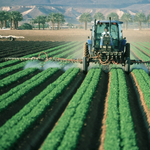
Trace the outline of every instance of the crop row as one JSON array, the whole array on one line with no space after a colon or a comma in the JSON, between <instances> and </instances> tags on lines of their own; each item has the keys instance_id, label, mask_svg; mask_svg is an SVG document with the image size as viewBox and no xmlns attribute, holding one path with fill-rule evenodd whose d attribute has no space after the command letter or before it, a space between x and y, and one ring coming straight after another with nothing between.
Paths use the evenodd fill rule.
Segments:
<instances>
[{"instance_id":1,"label":"crop row","mask_svg":"<svg viewBox=\"0 0 150 150\"><path fill-rule=\"evenodd\" d=\"M12 71L20 69L24 67L25 63L26 62L22 62L16 65L5 68L1 69L0 74L0 76L4 75L4 74L12 72Z\"/></svg>"},{"instance_id":2,"label":"crop row","mask_svg":"<svg viewBox=\"0 0 150 150\"><path fill-rule=\"evenodd\" d=\"M63 91L70 83L72 81L79 71L79 69L77 68L71 68L73 69L69 69L54 82L52 84L48 85L46 89L45 89L37 96L32 99L24 108L5 123L0 129L0 150L12 148L19 138L23 136L23 134L31 128L34 123L45 111L52 103Z\"/></svg>"},{"instance_id":3,"label":"crop row","mask_svg":"<svg viewBox=\"0 0 150 150\"><path fill-rule=\"evenodd\" d=\"M56 149L61 150L68 149L72 149L72 150L76 148L80 135L82 128L84 124L84 121L87 115L91 101L92 101L93 95L95 92L100 78L101 70L99 69L91 69L88 73L84 81L76 93L71 100L65 111L55 127L54 128L52 132L50 132L50 133L44 142L44 145L42 146L42 150L46 150L49 149L53 150Z\"/></svg>"},{"instance_id":4,"label":"crop row","mask_svg":"<svg viewBox=\"0 0 150 150\"><path fill-rule=\"evenodd\" d=\"M25 76L30 74L36 71L38 69L36 68L27 68L27 69L20 71L16 73L5 78L1 80L0 81L0 88L7 86L12 83L24 77Z\"/></svg>"},{"instance_id":5,"label":"crop row","mask_svg":"<svg viewBox=\"0 0 150 150\"><path fill-rule=\"evenodd\" d=\"M138 48L140 50L144 52L149 55L150 55L150 50L143 46L137 43L133 43L132 41L132 44Z\"/></svg>"},{"instance_id":6,"label":"crop row","mask_svg":"<svg viewBox=\"0 0 150 150\"><path fill-rule=\"evenodd\" d=\"M137 145L136 136L134 130L134 126L130 110L129 104L127 87L125 77L123 70L119 69L112 69L111 72L110 84L110 88L108 100L107 114L106 123L106 130L104 144L104 149L113 149L111 148L118 150L121 148L124 149L134 149L132 150L138 149Z\"/></svg>"},{"instance_id":7,"label":"crop row","mask_svg":"<svg viewBox=\"0 0 150 150\"><path fill-rule=\"evenodd\" d=\"M143 60L146 61L148 61L150 58L139 50L135 47L136 46L131 45L131 50L139 57Z\"/></svg>"},{"instance_id":8,"label":"crop row","mask_svg":"<svg viewBox=\"0 0 150 150\"><path fill-rule=\"evenodd\" d=\"M150 45L149 45L144 42L138 42L138 44L139 44L145 48L149 50L150 50Z\"/></svg>"},{"instance_id":9,"label":"crop row","mask_svg":"<svg viewBox=\"0 0 150 150\"><path fill-rule=\"evenodd\" d=\"M150 97L150 78L147 73L143 70L142 69L138 70L136 69L134 70L133 71L133 72L139 85L142 92L143 93L145 102L149 110L150 110L150 99L149 101Z\"/></svg>"},{"instance_id":10,"label":"crop row","mask_svg":"<svg viewBox=\"0 0 150 150\"><path fill-rule=\"evenodd\" d=\"M45 50L43 51L47 53L48 52L61 48L65 46L67 46L74 43L75 42L69 42L69 43L58 46ZM9 60L11 61L7 61L0 64L0 68L1 68L8 65L13 64L20 61L21 60ZM38 56L40 52L38 52L36 53L27 55L22 57L22 58L26 58L37 57Z\"/></svg>"},{"instance_id":11,"label":"crop row","mask_svg":"<svg viewBox=\"0 0 150 150\"><path fill-rule=\"evenodd\" d=\"M75 50L80 46L82 45L80 45L81 43L82 42L78 43L80 42L76 43L78 42L75 43L70 45L60 49L61 50L54 51L50 53L47 54L48 57L52 57L50 56L55 55L54 57L56 57L56 54L60 52L61 52L63 53L57 55L60 57L59 55L63 54L62 55L62 56L66 55L65 52L68 54L70 52L74 51ZM65 50L68 49L67 51ZM76 47L76 45L77 45L77 46Z\"/></svg>"},{"instance_id":12,"label":"crop row","mask_svg":"<svg viewBox=\"0 0 150 150\"><path fill-rule=\"evenodd\" d=\"M150 47L150 42L142 42L149 47Z\"/></svg>"},{"instance_id":13,"label":"crop row","mask_svg":"<svg viewBox=\"0 0 150 150\"><path fill-rule=\"evenodd\" d=\"M9 67L1 69L0 75L3 75L12 71L22 68L25 64L25 62L21 62L23 63L20 63L16 65ZM77 43L74 44L69 46L61 49L48 54L48 58L50 54L51 57L52 53L55 54L53 53L57 54L60 50L61 51L64 53L61 54L61 56L64 56L69 53L74 51L74 50L80 46L79 44L78 46L71 49L65 52L63 52L65 50L69 48L70 47L75 46ZM44 56L46 55L42 56L40 57L46 57ZM59 57L59 55L55 55L58 57Z\"/></svg>"},{"instance_id":14,"label":"crop row","mask_svg":"<svg viewBox=\"0 0 150 150\"><path fill-rule=\"evenodd\" d=\"M12 103L15 101L16 101L22 96L26 94L34 88L42 83L48 78L53 75L57 70L58 72L58 68L50 68L36 75L30 79L19 85L15 87L6 93L4 93L4 94L0 96L0 112L5 109Z\"/></svg>"}]
</instances>

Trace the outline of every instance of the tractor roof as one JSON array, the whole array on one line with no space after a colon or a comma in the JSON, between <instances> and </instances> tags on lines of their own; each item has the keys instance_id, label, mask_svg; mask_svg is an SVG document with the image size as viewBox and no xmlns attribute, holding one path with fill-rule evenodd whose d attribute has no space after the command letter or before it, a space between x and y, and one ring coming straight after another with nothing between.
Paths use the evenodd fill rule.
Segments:
<instances>
[{"instance_id":1,"label":"tractor roof","mask_svg":"<svg viewBox=\"0 0 150 150\"><path fill-rule=\"evenodd\" d=\"M102 21L99 20L95 22L97 23L95 24L100 23L109 23L109 20L100 20ZM123 24L123 22L122 21L112 20L111 19L111 23Z\"/></svg>"}]
</instances>

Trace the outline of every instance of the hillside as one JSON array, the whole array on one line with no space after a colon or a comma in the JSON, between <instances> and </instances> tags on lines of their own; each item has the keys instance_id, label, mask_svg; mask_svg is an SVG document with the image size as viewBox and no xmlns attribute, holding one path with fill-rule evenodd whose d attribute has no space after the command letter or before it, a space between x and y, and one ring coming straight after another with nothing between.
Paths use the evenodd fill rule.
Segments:
<instances>
[{"instance_id":1,"label":"hillside","mask_svg":"<svg viewBox=\"0 0 150 150\"><path fill-rule=\"evenodd\" d=\"M22 1L16 0L4 0L6 1L1 1L1 6L12 6L21 5L25 6L30 5L38 5L61 6L66 6L70 7L70 6L74 7L78 7L80 6L88 8L97 8L95 7L101 8L105 7L114 8L118 8L125 7L129 6L133 4L148 4L150 1L150 0L123 0L118 2L117 0L86 0L78 0L74 1L70 0L41 0L20 0Z\"/></svg>"},{"instance_id":2,"label":"hillside","mask_svg":"<svg viewBox=\"0 0 150 150\"><path fill-rule=\"evenodd\" d=\"M6 1L2 1L0 6L0 10L11 11L18 11L23 14L24 22L29 22L30 19L34 18L39 15L47 15L52 12L57 13L62 13L65 17L66 22L77 24L79 24L78 20L81 14L85 12L89 12L92 16L93 17L96 12L100 12L104 14L105 18L109 13L114 12L116 12L119 16L120 17L125 13L127 12L134 16L138 11L145 13L146 17L150 12L150 3L149 5L150 0L133 0L127 1L129 0L123 0L119 3L115 0L109 1L111 0L83 0L82 2L78 0L75 1L67 0L65 2L61 0L53 1L55 0L42 0L44 1L38 0L24 0L20 1L16 0L4 0Z\"/></svg>"}]
</instances>

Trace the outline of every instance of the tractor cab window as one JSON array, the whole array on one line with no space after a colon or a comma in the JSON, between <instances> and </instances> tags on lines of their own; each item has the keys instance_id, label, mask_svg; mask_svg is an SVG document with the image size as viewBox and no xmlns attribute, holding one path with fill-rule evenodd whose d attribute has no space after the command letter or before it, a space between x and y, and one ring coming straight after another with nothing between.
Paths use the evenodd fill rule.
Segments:
<instances>
[{"instance_id":1,"label":"tractor cab window","mask_svg":"<svg viewBox=\"0 0 150 150\"><path fill-rule=\"evenodd\" d=\"M110 31L109 27L109 23L98 23L97 26L97 31L96 38L97 40L96 45L100 43L97 41L102 39L100 38L102 37L104 32L106 31L105 28L107 28L107 33L109 33ZM116 23L112 23L111 25L111 33L110 34L112 38L114 47L118 47L119 41L118 39L119 37L117 29L118 31L118 25Z\"/></svg>"}]
</instances>

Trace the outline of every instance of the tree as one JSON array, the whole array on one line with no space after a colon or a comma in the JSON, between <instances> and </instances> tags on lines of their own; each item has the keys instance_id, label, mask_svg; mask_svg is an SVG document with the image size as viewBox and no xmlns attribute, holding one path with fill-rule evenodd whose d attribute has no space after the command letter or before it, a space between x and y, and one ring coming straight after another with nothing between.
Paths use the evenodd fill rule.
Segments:
<instances>
[{"instance_id":1,"label":"tree","mask_svg":"<svg viewBox=\"0 0 150 150\"><path fill-rule=\"evenodd\" d=\"M13 29L16 29L18 26L18 21L24 20L23 19L22 14L20 12L16 11L13 11L9 13L10 27L12 30L12 22L13 24Z\"/></svg>"},{"instance_id":2,"label":"tree","mask_svg":"<svg viewBox=\"0 0 150 150\"><path fill-rule=\"evenodd\" d=\"M141 22L146 22L146 17L144 13L140 12L136 13L136 15L134 16L134 20L135 22L139 22L139 30L141 30Z\"/></svg>"},{"instance_id":3,"label":"tree","mask_svg":"<svg viewBox=\"0 0 150 150\"><path fill-rule=\"evenodd\" d=\"M91 22L92 20L91 14L87 13L83 13L80 17L79 20L80 22L84 22L85 26L85 30L87 30L87 22Z\"/></svg>"},{"instance_id":4,"label":"tree","mask_svg":"<svg viewBox=\"0 0 150 150\"><path fill-rule=\"evenodd\" d=\"M18 28L18 21L22 21L23 19L22 14L20 12L16 12L15 16L16 14L15 21L15 29Z\"/></svg>"},{"instance_id":5,"label":"tree","mask_svg":"<svg viewBox=\"0 0 150 150\"><path fill-rule=\"evenodd\" d=\"M99 12L95 13L94 17L94 21L95 19L98 20L104 20L105 18L103 14Z\"/></svg>"},{"instance_id":6,"label":"tree","mask_svg":"<svg viewBox=\"0 0 150 150\"><path fill-rule=\"evenodd\" d=\"M56 14L54 13L50 13L47 17L47 22L51 21L52 23L52 30L54 30L54 24L56 21Z\"/></svg>"},{"instance_id":7,"label":"tree","mask_svg":"<svg viewBox=\"0 0 150 150\"><path fill-rule=\"evenodd\" d=\"M60 27L60 23L64 23L65 22L64 15L60 13L56 13L56 21L58 25L57 28L59 31Z\"/></svg>"},{"instance_id":8,"label":"tree","mask_svg":"<svg viewBox=\"0 0 150 150\"><path fill-rule=\"evenodd\" d=\"M4 27L7 27L7 20L9 20L9 16L10 18L9 13L10 12L4 11L4 12Z\"/></svg>"},{"instance_id":9,"label":"tree","mask_svg":"<svg viewBox=\"0 0 150 150\"><path fill-rule=\"evenodd\" d=\"M43 30L44 30L44 26L46 21L46 16L41 16L42 18L41 17L41 22L43 26Z\"/></svg>"},{"instance_id":10,"label":"tree","mask_svg":"<svg viewBox=\"0 0 150 150\"><path fill-rule=\"evenodd\" d=\"M107 18L108 20L110 16L111 18L111 20L119 20L119 17L117 13L111 12L113 13L108 14Z\"/></svg>"},{"instance_id":11,"label":"tree","mask_svg":"<svg viewBox=\"0 0 150 150\"><path fill-rule=\"evenodd\" d=\"M20 26L18 27L21 29L32 29L32 25L28 24L29 23L25 23Z\"/></svg>"},{"instance_id":12,"label":"tree","mask_svg":"<svg viewBox=\"0 0 150 150\"><path fill-rule=\"evenodd\" d=\"M38 16L34 19L34 23L38 23L39 29L40 31L40 25L42 22L42 20L43 16Z\"/></svg>"},{"instance_id":13,"label":"tree","mask_svg":"<svg viewBox=\"0 0 150 150\"><path fill-rule=\"evenodd\" d=\"M125 30L127 30L127 28L128 22L132 22L132 16L128 13L124 13L121 18L121 20L125 22Z\"/></svg>"},{"instance_id":14,"label":"tree","mask_svg":"<svg viewBox=\"0 0 150 150\"><path fill-rule=\"evenodd\" d=\"M0 11L0 20L1 28L1 30L3 26L4 16L5 12L4 11Z\"/></svg>"},{"instance_id":15,"label":"tree","mask_svg":"<svg viewBox=\"0 0 150 150\"><path fill-rule=\"evenodd\" d=\"M31 26L32 24L32 28L33 30L34 19L31 19L30 22Z\"/></svg>"},{"instance_id":16,"label":"tree","mask_svg":"<svg viewBox=\"0 0 150 150\"><path fill-rule=\"evenodd\" d=\"M72 28L74 25L71 23L69 23L66 25L70 28Z\"/></svg>"}]
</instances>

